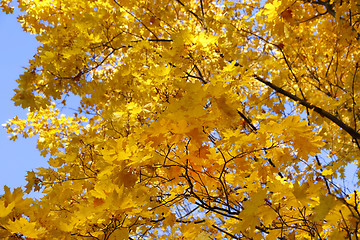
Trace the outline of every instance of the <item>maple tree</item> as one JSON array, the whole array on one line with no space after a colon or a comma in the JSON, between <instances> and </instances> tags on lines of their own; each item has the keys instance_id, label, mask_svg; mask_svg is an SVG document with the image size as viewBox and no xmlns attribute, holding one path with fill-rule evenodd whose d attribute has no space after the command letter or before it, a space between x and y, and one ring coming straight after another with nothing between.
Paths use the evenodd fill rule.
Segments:
<instances>
[{"instance_id":1,"label":"maple tree","mask_svg":"<svg viewBox=\"0 0 360 240\"><path fill-rule=\"evenodd\" d=\"M1 0L2 12L11 13L14 5L24 13L17 18L25 31L35 35L41 45L20 78L13 98L14 104L30 110L27 119L12 118L5 126L12 138L38 136L37 148L48 158L49 167L27 172L27 186L12 191L5 186L5 194L0 197L0 237L7 239L358 239L360 219L358 193L338 184L336 179L345 179L345 166L357 167L359 155L360 91L359 63L360 59L360 4L355 0L270 0L266 1L156 0L18 0L16 5L9 0ZM62 114L72 96L78 96L81 100L74 114ZM44 196L40 199L25 198L23 194L41 190Z\"/></svg>"}]
</instances>

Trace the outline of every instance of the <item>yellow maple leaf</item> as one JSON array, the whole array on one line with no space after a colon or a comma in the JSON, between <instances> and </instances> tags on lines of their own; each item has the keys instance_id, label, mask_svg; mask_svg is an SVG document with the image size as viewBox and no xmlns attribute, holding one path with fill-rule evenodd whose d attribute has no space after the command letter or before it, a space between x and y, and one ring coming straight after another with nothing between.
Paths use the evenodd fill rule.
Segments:
<instances>
[{"instance_id":1,"label":"yellow maple leaf","mask_svg":"<svg viewBox=\"0 0 360 240\"><path fill-rule=\"evenodd\" d=\"M333 170L331 169L326 169L322 171L322 175L326 176L331 175L333 174Z\"/></svg>"},{"instance_id":2,"label":"yellow maple leaf","mask_svg":"<svg viewBox=\"0 0 360 240\"><path fill-rule=\"evenodd\" d=\"M305 182L300 186L298 182L295 182L293 185L293 190L292 192L297 200L302 203L305 204L305 201L308 200L307 191L308 187L309 189L309 184Z\"/></svg>"},{"instance_id":3,"label":"yellow maple leaf","mask_svg":"<svg viewBox=\"0 0 360 240\"><path fill-rule=\"evenodd\" d=\"M43 227L38 227L36 223L34 222L29 222L26 218L22 217L21 218L16 220L13 223L12 221L7 223L6 228L10 230L13 233L20 233L29 238L37 238L41 236L42 234L46 233L46 229L42 228Z\"/></svg>"},{"instance_id":4,"label":"yellow maple leaf","mask_svg":"<svg viewBox=\"0 0 360 240\"><path fill-rule=\"evenodd\" d=\"M110 235L109 240L125 240L129 239L129 230L126 228L119 228L117 229Z\"/></svg>"},{"instance_id":5,"label":"yellow maple leaf","mask_svg":"<svg viewBox=\"0 0 360 240\"><path fill-rule=\"evenodd\" d=\"M276 0L271 3L268 3L264 6L265 10L263 10L263 15L267 16L270 22L274 20L278 17L278 13L277 10L280 5L281 5L281 1L277 0Z\"/></svg>"},{"instance_id":6,"label":"yellow maple leaf","mask_svg":"<svg viewBox=\"0 0 360 240\"><path fill-rule=\"evenodd\" d=\"M324 221L327 215L331 210L335 205L336 207L337 202L334 196L330 195L326 195L328 196L320 196L320 204L314 208L314 214L313 219L315 222Z\"/></svg>"},{"instance_id":7,"label":"yellow maple leaf","mask_svg":"<svg viewBox=\"0 0 360 240\"><path fill-rule=\"evenodd\" d=\"M6 216L10 214L10 212L14 209L15 205L15 202L12 202L6 206L5 205L5 201L2 199L0 199L0 218L6 217Z\"/></svg>"}]
</instances>

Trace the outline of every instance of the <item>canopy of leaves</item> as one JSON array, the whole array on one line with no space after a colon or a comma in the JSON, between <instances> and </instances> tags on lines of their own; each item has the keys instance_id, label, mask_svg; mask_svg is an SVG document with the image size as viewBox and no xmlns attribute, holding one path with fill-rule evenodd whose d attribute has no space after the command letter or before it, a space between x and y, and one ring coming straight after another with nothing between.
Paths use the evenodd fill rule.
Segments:
<instances>
[{"instance_id":1,"label":"canopy of leaves","mask_svg":"<svg viewBox=\"0 0 360 240\"><path fill-rule=\"evenodd\" d=\"M8 0L1 0L0 8L7 13L12 12L14 6L24 12L18 19L25 31L35 34L40 46L23 75L19 77L13 100L16 105L30 109L27 119L12 118L5 126L12 138L38 136L38 148L42 155L47 156L50 167L28 172L26 186L12 191L5 186L5 193L0 199L0 238L11 239L274 239L359 239L359 195L345 185L340 187L334 180L345 179L345 166L357 167L360 150L360 74L360 3L356 0L251 0L235 1L221 0L18 0L16 4ZM81 100L73 114L65 114L60 110L68 107L68 102L74 95ZM24 192L40 191L44 194L40 200L24 198Z\"/></svg>"}]
</instances>

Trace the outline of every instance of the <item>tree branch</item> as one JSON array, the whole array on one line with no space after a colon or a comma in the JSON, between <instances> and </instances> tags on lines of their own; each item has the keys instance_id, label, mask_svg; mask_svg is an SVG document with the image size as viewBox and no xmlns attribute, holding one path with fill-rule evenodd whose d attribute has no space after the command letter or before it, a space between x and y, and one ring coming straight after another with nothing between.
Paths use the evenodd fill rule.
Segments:
<instances>
[{"instance_id":1,"label":"tree branch","mask_svg":"<svg viewBox=\"0 0 360 240\"><path fill-rule=\"evenodd\" d=\"M233 238L234 239L239 239L239 238L232 234L224 230L219 227L217 227L217 226L213 224L212 227L216 228L216 229L225 234Z\"/></svg>"},{"instance_id":2,"label":"tree branch","mask_svg":"<svg viewBox=\"0 0 360 240\"><path fill-rule=\"evenodd\" d=\"M304 106L315 111L316 112L325 117L337 125L342 129L352 136L355 139L360 139L360 133L359 133L339 119L330 113L325 110L310 103L283 89L257 75L254 75L254 78L268 86L277 92L282 94L286 96Z\"/></svg>"}]
</instances>

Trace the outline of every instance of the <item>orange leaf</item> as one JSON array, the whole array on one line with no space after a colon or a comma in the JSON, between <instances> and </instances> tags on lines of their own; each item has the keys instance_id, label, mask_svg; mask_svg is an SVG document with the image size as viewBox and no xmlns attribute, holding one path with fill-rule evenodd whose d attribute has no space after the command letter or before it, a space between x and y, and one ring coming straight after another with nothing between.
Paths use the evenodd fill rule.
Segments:
<instances>
[{"instance_id":1,"label":"orange leaf","mask_svg":"<svg viewBox=\"0 0 360 240\"><path fill-rule=\"evenodd\" d=\"M97 207L101 205L105 202L104 200L99 198L95 198L93 204L94 202L94 207Z\"/></svg>"},{"instance_id":2,"label":"orange leaf","mask_svg":"<svg viewBox=\"0 0 360 240\"><path fill-rule=\"evenodd\" d=\"M289 9L288 9L284 11L279 15L283 18L283 19L290 22L291 20L292 22L293 16L292 11L293 13L293 11Z\"/></svg>"}]
</instances>

